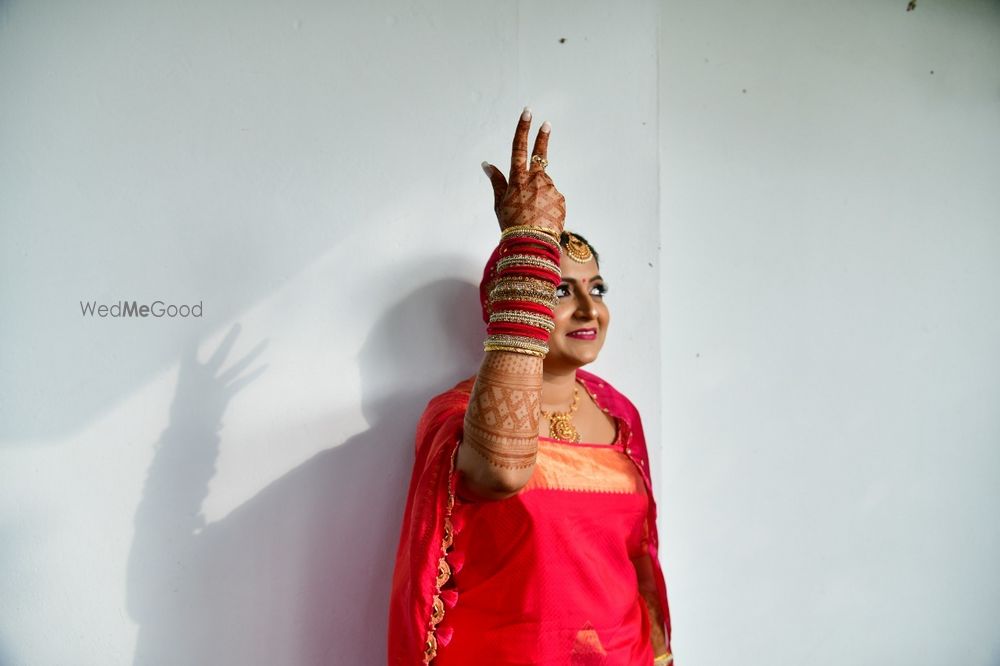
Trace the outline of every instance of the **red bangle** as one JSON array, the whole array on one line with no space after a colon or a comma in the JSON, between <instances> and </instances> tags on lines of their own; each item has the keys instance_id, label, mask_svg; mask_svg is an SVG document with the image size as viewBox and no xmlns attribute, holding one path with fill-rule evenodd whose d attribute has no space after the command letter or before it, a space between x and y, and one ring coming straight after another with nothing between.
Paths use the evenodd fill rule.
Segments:
<instances>
[{"instance_id":1,"label":"red bangle","mask_svg":"<svg viewBox=\"0 0 1000 666\"><path fill-rule=\"evenodd\" d=\"M560 247L559 243L553 239L545 240L526 235L514 235L502 239L498 242L502 246L520 243L530 243L538 246L552 249L558 251Z\"/></svg>"},{"instance_id":2,"label":"red bangle","mask_svg":"<svg viewBox=\"0 0 1000 666\"><path fill-rule=\"evenodd\" d=\"M497 273L497 278L507 277L526 276L538 278L556 286L561 282L561 275L555 273L549 270L543 268L524 265L507 266Z\"/></svg>"},{"instance_id":3,"label":"red bangle","mask_svg":"<svg viewBox=\"0 0 1000 666\"><path fill-rule=\"evenodd\" d=\"M525 241L518 241L516 242L505 242L500 244L500 256L520 253L543 257L547 258L558 264L560 256L558 246L541 246L535 242Z\"/></svg>"},{"instance_id":4,"label":"red bangle","mask_svg":"<svg viewBox=\"0 0 1000 666\"><path fill-rule=\"evenodd\" d=\"M513 233L509 233L510 229L501 233L500 241L503 242L518 238L529 238L541 244L554 245L559 245L560 239L557 234L552 234L527 231L516 231Z\"/></svg>"},{"instance_id":5,"label":"red bangle","mask_svg":"<svg viewBox=\"0 0 1000 666\"><path fill-rule=\"evenodd\" d=\"M549 339L549 333L542 329L530 325L507 322L491 322L487 328L487 335L503 334L527 337L545 342Z\"/></svg>"},{"instance_id":6,"label":"red bangle","mask_svg":"<svg viewBox=\"0 0 1000 666\"><path fill-rule=\"evenodd\" d=\"M490 304L490 311L494 312L520 310L530 311L542 315L552 317L554 312L551 307L529 301L519 300L508 300L499 300Z\"/></svg>"}]
</instances>

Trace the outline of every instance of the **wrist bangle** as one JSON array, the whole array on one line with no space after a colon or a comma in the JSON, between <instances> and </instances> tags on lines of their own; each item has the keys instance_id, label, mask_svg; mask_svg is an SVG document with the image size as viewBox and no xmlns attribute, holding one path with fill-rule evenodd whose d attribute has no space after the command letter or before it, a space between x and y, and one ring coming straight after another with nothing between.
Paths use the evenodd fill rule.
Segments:
<instances>
[{"instance_id":1,"label":"wrist bangle","mask_svg":"<svg viewBox=\"0 0 1000 666\"><path fill-rule=\"evenodd\" d=\"M516 298L506 299L488 303L488 313L491 317L493 313L517 311L540 315L548 319L553 319L553 309L549 306L522 300Z\"/></svg>"},{"instance_id":2,"label":"wrist bangle","mask_svg":"<svg viewBox=\"0 0 1000 666\"><path fill-rule=\"evenodd\" d=\"M558 243L560 235L555 231L545 227L530 225L515 225L503 230L501 234L501 239L505 239L511 236L515 235L532 233L533 234L538 233L542 234L550 240Z\"/></svg>"},{"instance_id":3,"label":"wrist bangle","mask_svg":"<svg viewBox=\"0 0 1000 666\"><path fill-rule=\"evenodd\" d=\"M550 259L535 256L528 254L509 254L504 256L497 262L496 267L498 273L502 272L505 268L514 266L521 267L529 266L539 268L547 269L557 275L561 275L560 267Z\"/></svg>"},{"instance_id":4,"label":"wrist bangle","mask_svg":"<svg viewBox=\"0 0 1000 666\"><path fill-rule=\"evenodd\" d=\"M488 337L492 338L497 335L507 335L525 339L537 344L547 344L550 336L548 332L533 325L526 324L499 322L490 323L487 330Z\"/></svg>"},{"instance_id":5,"label":"wrist bangle","mask_svg":"<svg viewBox=\"0 0 1000 666\"><path fill-rule=\"evenodd\" d=\"M541 358L545 358L545 353L538 351L509 346L498 344L484 344L484 351L504 351L516 353L533 356Z\"/></svg>"},{"instance_id":6,"label":"wrist bangle","mask_svg":"<svg viewBox=\"0 0 1000 666\"><path fill-rule=\"evenodd\" d=\"M554 273L549 269L540 268L528 266L511 266L502 270L497 278L505 278L514 277L518 278L531 277L539 279L549 283L553 289L561 282L561 275Z\"/></svg>"},{"instance_id":7,"label":"wrist bangle","mask_svg":"<svg viewBox=\"0 0 1000 666\"><path fill-rule=\"evenodd\" d=\"M555 297L547 298L539 297L532 295L521 293L504 293L500 292L495 299L496 303L515 300L529 302L548 307L551 311L557 304Z\"/></svg>"},{"instance_id":8,"label":"wrist bangle","mask_svg":"<svg viewBox=\"0 0 1000 666\"><path fill-rule=\"evenodd\" d=\"M500 242L498 253L500 258L509 254L522 253L550 259L556 263L560 261L561 253L560 246L552 244L535 239L529 239L517 237Z\"/></svg>"},{"instance_id":9,"label":"wrist bangle","mask_svg":"<svg viewBox=\"0 0 1000 666\"><path fill-rule=\"evenodd\" d=\"M512 272L503 274L494 281L490 290L491 292L499 287L503 287L512 289L537 292L544 295L553 295L555 290L555 285L547 279L540 278L524 272Z\"/></svg>"},{"instance_id":10,"label":"wrist bangle","mask_svg":"<svg viewBox=\"0 0 1000 666\"><path fill-rule=\"evenodd\" d=\"M531 325L551 333L555 325L552 318L521 310L507 310L493 313L490 317L490 323L504 322Z\"/></svg>"},{"instance_id":11,"label":"wrist bangle","mask_svg":"<svg viewBox=\"0 0 1000 666\"><path fill-rule=\"evenodd\" d=\"M496 349L510 350L511 348L519 350L523 353L531 353L544 358L548 351L548 345L537 340L510 335L503 334L489 335L484 342L484 350L488 351Z\"/></svg>"},{"instance_id":12,"label":"wrist bangle","mask_svg":"<svg viewBox=\"0 0 1000 666\"><path fill-rule=\"evenodd\" d=\"M501 255L510 253L516 250L523 250L531 253L558 258L560 251L560 246L548 240L543 240L543 236L538 235L532 236L517 236L511 237L500 242L499 246Z\"/></svg>"}]
</instances>

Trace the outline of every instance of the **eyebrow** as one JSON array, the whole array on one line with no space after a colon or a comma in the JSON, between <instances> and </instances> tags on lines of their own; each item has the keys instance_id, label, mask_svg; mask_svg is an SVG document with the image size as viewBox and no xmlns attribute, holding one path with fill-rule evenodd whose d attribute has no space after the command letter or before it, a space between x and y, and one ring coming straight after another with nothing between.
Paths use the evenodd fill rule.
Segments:
<instances>
[{"instance_id":1,"label":"eyebrow","mask_svg":"<svg viewBox=\"0 0 1000 666\"><path fill-rule=\"evenodd\" d=\"M569 277L561 277L562 281L574 283L579 282L575 278ZM598 274L590 278L589 277L589 281L599 280L603 281L603 277L599 274Z\"/></svg>"}]
</instances>

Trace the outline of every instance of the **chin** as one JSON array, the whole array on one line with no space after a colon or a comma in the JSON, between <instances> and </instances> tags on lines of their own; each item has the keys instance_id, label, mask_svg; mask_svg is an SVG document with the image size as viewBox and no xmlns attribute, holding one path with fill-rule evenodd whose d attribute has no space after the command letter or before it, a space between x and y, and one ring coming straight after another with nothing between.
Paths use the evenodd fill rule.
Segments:
<instances>
[{"instance_id":1,"label":"chin","mask_svg":"<svg viewBox=\"0 0 1000 666\"><path fill-rule=\"evenodd\" d=\"M558 365L565 367L569 367L578 368L590 364L597 360L599 353L597 350L592 353L574 354L561 354L555 359L546 358L551 363L553 362Z\"/></svg>"}]
</instances>

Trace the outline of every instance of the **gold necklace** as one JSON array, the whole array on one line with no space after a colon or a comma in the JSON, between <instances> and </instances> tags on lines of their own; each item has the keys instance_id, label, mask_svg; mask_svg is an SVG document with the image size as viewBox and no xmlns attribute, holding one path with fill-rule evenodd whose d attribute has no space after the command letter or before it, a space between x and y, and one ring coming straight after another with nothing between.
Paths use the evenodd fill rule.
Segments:
<instances>
[{"instance_id":1,"label":"gold necklace","mask_svg":"<svg viewBox=\"0 0 1000 666\"><path fill-rule=\"evenodd\" d=\"M579 405L579 390L575 385L573 402L568 412L550 412L542 410L541 415L549 420L549 436L553 439L575 443L579 443L580 439L580 435L572 423L572 416L576 412Z\"/></svg>"}]
</instances>

